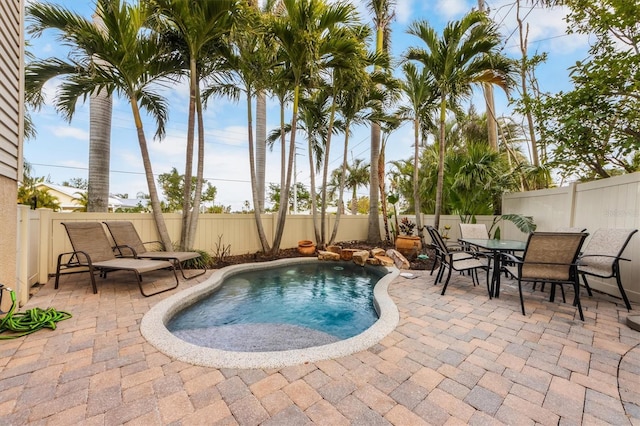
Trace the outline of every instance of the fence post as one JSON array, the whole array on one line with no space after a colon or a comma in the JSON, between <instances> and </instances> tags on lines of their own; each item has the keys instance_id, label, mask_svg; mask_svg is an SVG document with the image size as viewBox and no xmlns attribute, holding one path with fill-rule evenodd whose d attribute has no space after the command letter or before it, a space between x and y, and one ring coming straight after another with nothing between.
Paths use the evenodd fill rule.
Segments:
<instances>
[{"instance_id":1,"label":"fence post","mask_svg":"<svg viewBox=\"0 0 640 426\"><path fill-rule=\"evenodd\" d=\"M52 209L40 208L36 210L40 214L39 224L40 228L39 235L39 266L38 283L46 283L48 280L48 271L49 261L53 254L52 240L51 217Z\"/></svg>"},{"instance_id":2,"label":"fence post","mask_svg":"<svg viewBox=\"0 0 640 426\"><path fill-rule=\"evenodd\" d=\"M18 250L16 258L17 262L16 279L16 286L15 290L19 306L23 306L28 301L29 295L29 284L28 280L29 272L29 260L28 256L29 252L29 213L30 207L26 205L18 205L17 214L18 216L17 221L18 225L17 234L17 248Z\"/></svg>"}]
</instances>

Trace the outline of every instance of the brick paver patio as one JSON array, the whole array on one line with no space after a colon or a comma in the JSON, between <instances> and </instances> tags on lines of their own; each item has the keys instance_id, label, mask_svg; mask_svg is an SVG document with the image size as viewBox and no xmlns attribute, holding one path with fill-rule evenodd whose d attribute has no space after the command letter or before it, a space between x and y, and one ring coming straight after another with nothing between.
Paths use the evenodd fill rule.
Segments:
<instances>
[{"instance_id":1,"label":"brick paver patio","mask_svg":"<svg viewBox=\"0 0 640 426\"><path fill-rule=\"evenodd\" d=\"M143 313L168 294L143 298L127 273L113 273L105 280L99 279L99 294L91 294L86 274L65 277L57 291L49 281L24 308L50 306L73 313L72 319L59 323L56 331L44 330L26 337L0 343L0 424L85 425L219 424L264 425L341 424L383 425L458 424L593 424L640 425L640 333L625 326L627 312L620 300L601 294L583 298L585 322L579 320L571 304L549 303L541 291L524 295L528 315L522 317L516 288L509 282L504 283L500 299L489 300L484 287L472 287L468 276L454 276L444 297L427 272L417 271L418 279L397 278L389 290L401 313L398 328L371 349L338 359L272 370L220 370L190 365L170 359L145 341L138 330ZM197 283L182 282L175 292Z\"/></svg>"}]
</instances>

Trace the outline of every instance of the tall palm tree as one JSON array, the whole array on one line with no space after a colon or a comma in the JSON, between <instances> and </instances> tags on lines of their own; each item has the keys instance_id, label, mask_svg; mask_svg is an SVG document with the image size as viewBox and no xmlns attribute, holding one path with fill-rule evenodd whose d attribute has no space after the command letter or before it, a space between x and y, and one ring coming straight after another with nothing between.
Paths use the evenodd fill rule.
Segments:
<instances>
[{"instance_id":1,"label":"tall palm tree","mask_svg":"<svg viewBox=\"0 0 640 426\"><path fill-rule=\"evenodd\" d=\"M317 84L319 73L321 69L333 66L334 53L339 50L343 37L333 37L337 29L357 23L355 20L357 16L352 5L345 3L328 4L321 0L282 0L283 14L273 18L271 29L279 45L284 56L285 67L291 77L291 87L293 91L293 100L289 154L287 166L286 181L282 188L281 199L288 199L291 183L293 160L295 153L295 142L301 92L307 85ZM278 250L282 237L286 215L286 205L281 203L276 226L276 231L272 251Z\"/></svg>"},{"instance_id":2,"label":"tall palm tree","mask_svg":"<svg viewBox=\"0 0 640 426\"><path fill-rule=\"evenodd\" d=\"M262 222L260 205L264 203L260 196L260 191L264 192L264 188L259 185L257 177L258 173L256 149L253 128L253 115L252 102L255 96L265 88L265 76L275 64L275 51L269 47L270 41L261 14L253 7L242 8L236 27L231 31L228 41L230 48L225 54L226 67L231 71L232 79L218 88L213 88L213 93L220 92L233 95L237 92L243 92L246 98L247 106L247 123L249 156L252 197L254 207L253 212L260 242L263 251L268 252L270 248Z\"/></svg>"},{"instance_id":3,"label":"tall palm tree","mask_svg":"<svg viewBox=\"0 0 640 426\"><path fill-rule=\"evenodd\" d=\"M105 24L105 30L101 31L90 21L66 8L44 3L32 3L26 8L32 22L29 31L36 36L48 29L57 29L61 40L72 47L72 57L67 60L52 58L31 63L26 72L31 85L41 90L45 82L54 77L63 77L55 107L68 119L72 119L77 101L97 92L116 93L125 97L130 103L137 134L154 217L160 239L167 247L171 247L171 242L163 216L154 177L141 115L141 109L146 110L156 122L156 138L164 137L167 117L167 101L153 90L154 86L173 75L180 66L179 61L163 48L159 35L146 27L151 16L149 8L142 5L132 5L120 0L96 0L97 13Z\"/></svg>"},{"instance_id":4,"label":"tall palm tree","mask_svg":"<svg viewBox=\"0 0 640 426\"><path fill-rule=\"evenodd\" d=\"M380 152L381 140L381 131L379 123L371 121L371 162L370 196L369 217L367 239L372 242L380 241L379 218L379 200L378 193L379 189L378 158ZM376 35L375 40L376 44L375 49L376 54L381 55L387 53L390 40L390 25L395 15L394 8L395 4L395 0L367 0L367 8L372 12Z\"/></svg>"},{"instance_id":5,"label":"tall palm tree","mask_svg":"<svg viewBox=\"0 0 640 426\"><path fill-rule=\"evenodd\" d=\"M423 67L420 71L412 62L407 62L402 65L404 79L401 85L402 91L407 100L407 104L398 109L398 115L403 118L412 122L414 133L414 156L413 179L413 192L415 211L415 221L419 236L422 238L423 229L421 221L421 208L419 185L419 165L420 151L419 149L422 144L421 137L424 133L423 130L433 128L434 124L432 118L434 112L437 108L437 98L433 78L428 69Z\"/></svg>"},{"instance_id":6,"label":"tall palm tree","mask_svg":"<svg viewBox=\"0 0 640 426\"><path fill-rule=\"evenodd\" d=\"M490 21L484 13L479 11L472 11L459 21L450 22L445 28L441 38L427 21L414 21L407 32L418 37L427 47L410 47L405 55L408 59L420 62L433 77L440 104L439 119L440 130L438 176L436 192L434 226L438 229L441 212L444 178L444 162L446 145L445 128L447 109L455 107L461 100L470 96L473 84L488 83L498 85L506 91L511 81L512 66L510 61L498 53L500 36L496 25Z\"/></svg>"},{"instance_id":7,"label":"tall palm tree","mask_svg":"<svg viewBox=\"0 0 640 426\"><path fill-rule=\"evenodd\" d=\"M196 2L189 0L147 0L159 18L160 29L170 43L177 47L176 51L183 53L189 80L189 97L184 189L182 212L182 229L180 243L182 249L192 248L199 212L200 196L202 192L204 167L204 130L202 126L203 120L199 120L198 131L198 155L195 195L192 206L191 186L193 171L194 145L196 121L196 115L201 116L202 106L200 84L204 77L204 59L213 62L216 57L216 49L210 47L219 42L220 38L230 30L233 19L235 2L231 0Z\"/></svg>"},{"instance_id":8,"label":"tall palm tree","mask_svg":"<svg viewBox=\"0 0 640 426\"><path fill-rule=\"evenodd\" d=\"M259 90L256 95L255 119L256 123L255 161L256 165L256 183L258 195L258 205L254 207L258 209L262 212L264 211L265 195L266 151L267 146L266 113L266 95L265 90ZM261 12L268 15L281 13L282 9L282 5L281 0L266 0L262 7ZM260 10L258 0L248 0L248 5Z\"/></svg>"}]
</instances>

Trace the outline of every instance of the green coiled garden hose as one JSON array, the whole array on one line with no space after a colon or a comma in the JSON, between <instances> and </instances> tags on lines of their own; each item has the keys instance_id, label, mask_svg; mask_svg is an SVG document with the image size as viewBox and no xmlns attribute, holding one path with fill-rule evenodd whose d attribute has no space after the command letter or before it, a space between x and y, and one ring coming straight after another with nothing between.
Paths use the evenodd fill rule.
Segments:
<instances>
[{"instance_id":1,"label":"green coiled garden hose","mask_svg":"<svg viewBox=\"0 0 640 426\"><path fill-rule=\"evenodd\" d=\"M0 340L5 340L20 337L34 332L44 328L49 328L53 330L56 328L56 322L62 321L71 318L71 314L64 311L58 311L53 308L42 309L37 307L26 311L22 313L15 313L16 305L16 296L14 291L0 285L0 294L3 290L9 292L12 304L10 309L0 321Z\"/></svg>"}]
</instances>

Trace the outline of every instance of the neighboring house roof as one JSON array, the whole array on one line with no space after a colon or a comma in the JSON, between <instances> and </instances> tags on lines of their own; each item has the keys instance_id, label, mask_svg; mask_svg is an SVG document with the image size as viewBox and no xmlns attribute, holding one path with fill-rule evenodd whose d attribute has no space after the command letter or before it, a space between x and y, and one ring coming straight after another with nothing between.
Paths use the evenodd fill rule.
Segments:
<instances>
[{"instance_id":1,"label":"neighboring house roof","mask_svg":"<svg viewBox=\"0 0 640 426\"><path fill-rule=\"evenodd\" d=\"M76 201L80 194L86 193L86 190L72 187L43 182L36 185L36 188L45 187L59 200L62 211L72 211L82 206ZM141 204L142 206L146 206L149 200L135 198L131 199L118 197L110 194L108 201L108 207L112 209L123 208L134 208Z\"/></svg>"}]
</instances>

